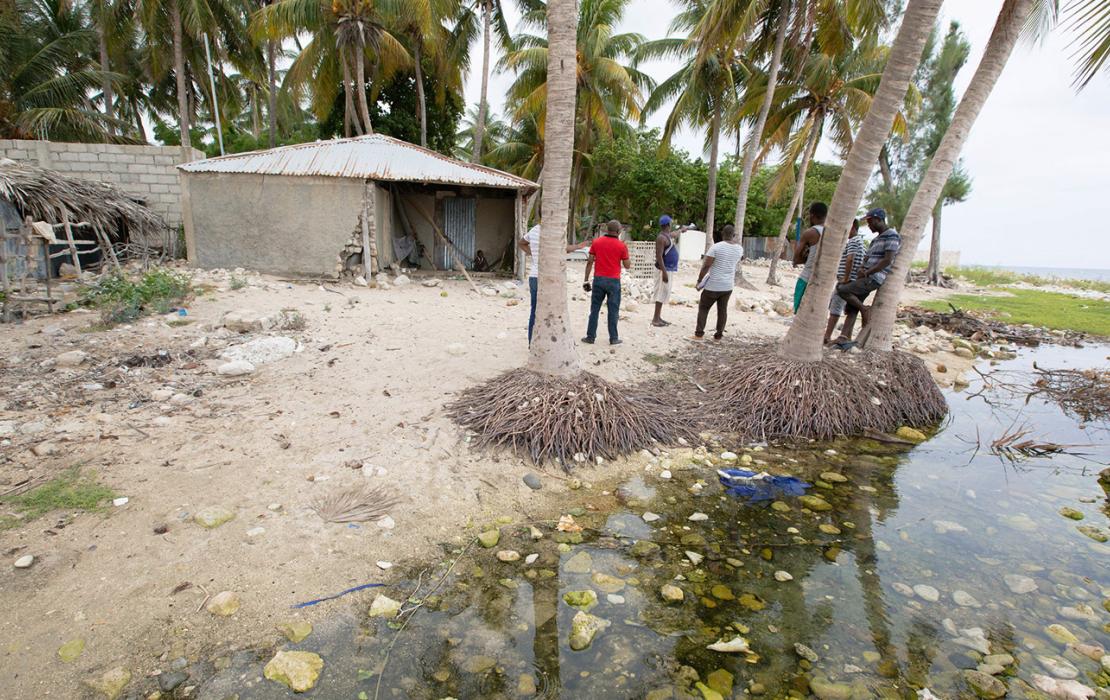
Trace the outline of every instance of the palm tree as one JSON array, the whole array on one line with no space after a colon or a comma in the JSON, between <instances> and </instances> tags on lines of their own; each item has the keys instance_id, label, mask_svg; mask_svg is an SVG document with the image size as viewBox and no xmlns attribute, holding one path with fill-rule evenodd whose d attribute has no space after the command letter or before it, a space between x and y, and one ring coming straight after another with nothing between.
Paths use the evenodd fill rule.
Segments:
<instances>
[{"instance_id":1,"label":"palm tree","mask_svg":"<svg viewBox=\"0 0 1110 700\"><path fill-rule=\"evenodd\" d=\"M646 43L640 48L638 60L665 58L684 60L678 71L657 86L644 104L641 119L673 100L674 105L667 119L662 136L661 147L668 148L674 132L685 125L707 128L709 159L706 216L706 231L712 233L715 223L719 146L723 115L729 103L734 99L740 66L725 48L710 52L702 52L693 32L701 23L709 5L699 0L695 0L671 22L670 32L686 33L689 38L668 38Z\"/></svg>"},{"instance_id":2,"label":"palm tree","mask_svg":"<svg viewBox=\"0 0 1110 700\"><path fill-rule=\"evenodd\" d=\"M542 228L540 240L536 330L527 365L530 370L551 376L573 376L582 370L567 324L565 243L570 204L572 164L575 148L576 82L576 23L575 0L549 0L547 11L548 40L546 49L547 67L545 85L546 96L545 151L545 193L542 203Z\"/></svg>"},{"instance_id":3,"label":"palm tree","mask_svg":"<svg viewBox=\"0 0 1110 700\"><path fill-rule=\"evenodd\" d=\"M495 33L503 49L507 51L513 42L506 18L502 0L472 0L463 9L459 24L459 35L466 37L463 47L469 47L470 39L477 36L476 25L481 23L482 51L482 75L477 117L474 128L473 137L474 148L471 149L471 162L479 162L480 155L486 151L484 143L489 111L488 102L488 91L492 34ZM529 11L542 10L542 5L538 5L538 0L522 0L518 3Z\"/></svg>"},{"instance_id":4,"label":"palm tree","mask_svg":"<svg viewBox=\"0 0 1110 700\"><path fill-rule=\"evenodd\" d=\"M832 293L841 249L882 147L890 133L896 114L904 102L910 81L922 58L922 53L942 4L942 0L909 0L871 107L856 135L831 204L824 234L818 247L816 265L800 309L782 344L781 352L786 358L803 362L820 361L828 303Z\"/></svg>"},{"instance_id":5,"label":"palm tree","mask_svg":"<svg viewBox=\"0 0 1110 700\"><path fill-rule=\"evenodd\" d=\"M515 127L511 132L508 125L495 114L489 113L486 120L485 135L482 146L484 151L475 162L472 158L478 115L478 106L468 108L456 136L455 157L473 162L485 163L489 154L500 149L517 130ZM502 159L498 163L488 162L495 167L522 175L523 167L511 157ZM517 127L522 126L518 121Z\"/></svg>"},{"instance_id":6,"label":"palm tree","mask_svg":"<svg viewBox=\"0 0 1110 700\"><path fill-rule=\"evenodd\" d=\"M897 257L893 270L879 291L872 312L869 326L861 335L861 342L869 349L890 351L893 327L897 313L898 302L904 287L906 274L912 261L912 254L921 239L927 221L954 169L961 150L982 108L986 102L1019 39L1022 28L1029 16L1036 0L1005 0L979 65L970 83L914 197L902 229L902 254Z\"/></svg>"},{"instance_id":7,"label":"palm tree","mask_svg":"<svg viewBox=\"0 0 1110 700\"><path fill-rule=\"evenodd\" d=\"M1103 0L1070 0L1061 12L1059 0L1037 0L1025 28L1026 34L1032 39L1038 41L1044 38L1062 19L1065 29L1075 36L1072 42L1077 63L1075 77L1075 86L1080 90L1086 87L1098 72L1105 69L1110 53L1110 4Z\"/></svg>"},{"instance_id":8,"label":"palm tree","mask_svg":"<svg viewBox=\"0 0 1110 700\"><path fill-rule=\"evenodd\" d=\"M811 54L797 77L792 77L779 86L782 102L766 125L764 153L776 146L781 148L784 154L778 171L770 186L769 197L776 198L788 185L793 184L793 196L783 221L770 263L767 285L777 285L777 264L785 246L786 238L795 210L803 206L805 176L816 148L822 137L825 124L829 124L834 142L842 154L847 154L851 147L853 125L861 122L871 106L872 100L879 83L887 52L884 47L869 46L865 43L838 54L819 52ZM900 109L893 124L896 132L905 133L905 117ZM764 96L757 92L751 96L748 110L753 109L756 101L762 103ZM799 155L802 159L796 178L792 176ZM916 91L911 89L911 99L916 99Z\"/></svg>"}]
</instances>

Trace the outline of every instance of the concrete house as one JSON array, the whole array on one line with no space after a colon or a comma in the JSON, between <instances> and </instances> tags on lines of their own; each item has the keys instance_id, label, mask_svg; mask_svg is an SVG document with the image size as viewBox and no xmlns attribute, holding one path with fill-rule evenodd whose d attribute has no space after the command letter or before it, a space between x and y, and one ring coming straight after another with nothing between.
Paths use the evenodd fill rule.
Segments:
<instances>
[{"instance_id":1,"label":"concrete house","mask_svg":"<svg viewBox=\"0 0 1110 700\"><path fill-rule=\"evenodd\" d=\"M315 142L208 159L180 165L184 230L189 260L203 268L244 267L268 273L322 277L375 273L393 264L430 270L474 269L479 250L490 267L512 270L516 260L515 241L521 234L525 198L537 190L536 183L491 168L467 163L384 135Z\"/></svg>"}]
</instances>

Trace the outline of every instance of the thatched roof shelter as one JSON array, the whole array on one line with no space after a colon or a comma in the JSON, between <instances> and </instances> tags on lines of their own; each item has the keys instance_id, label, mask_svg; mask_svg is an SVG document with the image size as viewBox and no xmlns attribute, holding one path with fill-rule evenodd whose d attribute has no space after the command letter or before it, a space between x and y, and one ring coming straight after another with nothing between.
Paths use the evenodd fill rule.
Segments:
<instances>
[{"instance_id":1,"label":"thatched roof shelter","mask_svg":"<svg viewBox=\"0 0 1110 700\"><path fill-rule=\"evenodd\" d=\"M122 223L131 236L149 240L157 240L167 228L165 220L157 213L130 198L128 194L109 184L66 177L56 172L7 159L0 159L0 198L9 201L24 215L53 224L62 222L64 213L73 224L87 223L113 241L118 241Z\"/></svg>"}]
</instances>

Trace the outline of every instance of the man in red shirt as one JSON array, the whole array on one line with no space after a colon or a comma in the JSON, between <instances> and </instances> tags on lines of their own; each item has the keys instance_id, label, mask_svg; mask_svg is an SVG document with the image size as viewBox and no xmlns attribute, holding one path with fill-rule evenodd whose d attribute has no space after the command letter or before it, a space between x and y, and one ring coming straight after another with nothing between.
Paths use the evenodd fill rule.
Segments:
<instances>
[{"instance_id":1,"label":"man in red shirt","mask_svg":"<svg viewBox=\"0 0 1110 700\"><path fill-rule=\"evenodd\" d=\"M630 256L626 245L619 239L621 224L616 220L608 221L606 234L592 242L585 271L584 290L591 293L591 308L586 336L581 342L591 344L595 342L600 309L603 302L607 302L607 316L610 345L616 345L622 342L619 338L617 328L621 295L621 266L631 270ZM590 281L591 271L594 271L592 287Z\"/></svg>"}]
</instances>

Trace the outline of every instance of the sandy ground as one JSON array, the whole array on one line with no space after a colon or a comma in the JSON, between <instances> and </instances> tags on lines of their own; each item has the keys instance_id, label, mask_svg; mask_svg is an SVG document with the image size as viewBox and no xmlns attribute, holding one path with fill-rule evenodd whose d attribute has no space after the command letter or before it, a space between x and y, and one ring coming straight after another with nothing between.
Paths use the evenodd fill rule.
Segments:
<instances>
[{"instance_id":1,"label":"sandy ground","mask_svg":"<svg viewBox=\"0 0 1110 700\"><path fill-rule=\"evenodd\" d=\"M100 513L52 513L24 526L0 532L0 589L6 613L0 618L0 667L5 697L76 697L82 680L121 664L139 678L165 668L168 660L220 646L238 648L277 639L276 623L328 614L328 605L293 614L289 605L388 577L374 563L434 556L437 544L473 533L468 524L545 508L568 488L564 479L513 456L474 453L441 409L454 393L526 361L527 288L517 292L518 300L473 293L465 282L445 280L430 289L419 282L386 290L282 282L273 278L257 278L248 288L214 290L188 302L188 325L171 325L178 317L143 319L128 327L89 332L94 314L74 313L3 327L0 342L0 492L28 478L50 477L77 465L129 501ZM686 348L696 315L693 267L681 271L667 329L651 328L651 304L626 304L620 320L624 346L579 346L587 369L615 381L637 380L657 371L650 359ZM241 378L216 374L221 348L248 339L218 328L226 311L274 312L290 306L308 321L304 331L284 333L299 341L300 352ZM384 486L401 499L389 512L395 526L326 524L309 508L313 498L360 482ZM727 339L781 336L788 319L738 310L733 306ZM788 299L795 279L788 271L780 288L764 288L765 268L751 267L747 274L760 291L736 293L737 304ZM583 335L589 306L579 287L583 268L572 263L568 275L572 332ZM244 604L233 617L219 618L201 608L207 592L236 591ZM213 505L231 509L236 518L210 531L192 522L195 512ZM580 476L588 482L635 468L635 459L585 468ZM129 357L155 355L160 349L174 358L163 367L122 368ZM56 656L57 647L76 637L87 642L82 656L67 665ZM90 355L76 368L51 367L53 357L76 348ZM533 469L543 475L544 490L530 491L520 479ZM37 557L31 569L15 569L11 562L28 553Z\"/></svg>"}]
</instances>

